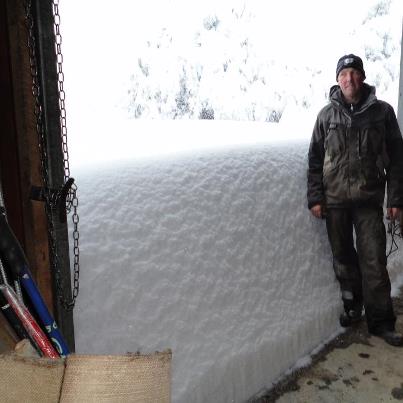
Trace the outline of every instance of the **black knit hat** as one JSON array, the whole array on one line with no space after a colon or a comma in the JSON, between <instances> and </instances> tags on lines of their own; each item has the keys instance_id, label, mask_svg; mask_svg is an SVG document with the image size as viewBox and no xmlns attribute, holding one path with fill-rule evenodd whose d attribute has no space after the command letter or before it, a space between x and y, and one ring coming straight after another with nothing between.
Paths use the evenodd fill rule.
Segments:
<instances>
[{"instance_id":1,"label":"black knit hat","mask_svg":"<svg viewBox=\"0 0 403 403\"><path fill-rule=\"evenodd\" d=\"M365 72L363 67L363 63L361 58L353 54L349 54L340 58L337 64L336 73L336 81L337 81L339 73L345 68L353 68L361 72L364 78L366 77Z\"/></svg>"}]
</instances>

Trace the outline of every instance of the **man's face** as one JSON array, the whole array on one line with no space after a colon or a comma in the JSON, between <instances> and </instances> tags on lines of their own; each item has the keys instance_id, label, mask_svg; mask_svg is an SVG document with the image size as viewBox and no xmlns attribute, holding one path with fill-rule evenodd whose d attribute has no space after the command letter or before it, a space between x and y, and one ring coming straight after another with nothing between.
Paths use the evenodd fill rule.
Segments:
<instances>
[{"instance_id":1,"label":"man's face","mask_svg":"<svg viewBox=\"0 0 403 403\"><path fill-rule=\"evenodd\" d=\"M356 102L359 100L364 80L364 78L360 71L353 68L345 68L341 70L338 76L338 83L345 98L349 102Z\"/></svg>"}]
</instances>

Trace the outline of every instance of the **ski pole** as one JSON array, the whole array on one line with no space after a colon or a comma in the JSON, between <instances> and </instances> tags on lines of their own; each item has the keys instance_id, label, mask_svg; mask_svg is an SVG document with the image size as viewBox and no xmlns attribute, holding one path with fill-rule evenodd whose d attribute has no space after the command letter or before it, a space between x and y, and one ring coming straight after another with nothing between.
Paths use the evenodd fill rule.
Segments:
<instances>
[{"instance_id":1,"label":"ski pole","mask_svg":"<svg viewBox=\"0 0 403 403\"><path fill-rule=\"evenodd\" d=\"M0 295L0 308L5 318L15 333L16 336L21 340L25 338L29 338L27 333L24 327L11 307L7 300L1 292Z\"/></svg>"},{"instance_id":2,"label":"ski pole","mask_svg":"<svg viewBox=\"0 0 403 403\"><path fill-rule=\"evenodd\" d=\"M54 358L59 358L59 355L54 348L38 324L30 313L28 309L19 301L15 293L10 286L6 285L0 285L0 289L3 295L6 299L17 316L22 323L25 329L30 337L34 342L45 357Z\"/></svg>"}]
</instances>

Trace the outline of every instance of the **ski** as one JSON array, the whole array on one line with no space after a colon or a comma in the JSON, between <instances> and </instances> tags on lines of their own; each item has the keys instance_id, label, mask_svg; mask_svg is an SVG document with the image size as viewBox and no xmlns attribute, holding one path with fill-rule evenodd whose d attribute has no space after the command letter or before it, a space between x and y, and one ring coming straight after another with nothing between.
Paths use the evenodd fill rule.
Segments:
<instances>
[{"instance_id":1,"label":"ski","mask_svg":"<svg viewBox=\"0 0 403 403\"><path fill-rule=\"evenodd\" d=\"M49 311L27 267L23 267L20 273L20 277L23 288L27 293L34 308L53 344L62 358L69 354L69 349L61 333L58 328L56 323Z\"/></svg>"}]
</instances>

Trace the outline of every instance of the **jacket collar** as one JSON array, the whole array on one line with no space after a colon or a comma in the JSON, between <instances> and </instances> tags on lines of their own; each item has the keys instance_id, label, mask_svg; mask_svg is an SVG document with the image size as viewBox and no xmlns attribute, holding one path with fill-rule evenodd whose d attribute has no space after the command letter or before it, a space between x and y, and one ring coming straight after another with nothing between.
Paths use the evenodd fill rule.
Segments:
<instances>
[{"instance_id":1,"label":"jacket collar","mask_svg":"<svg viewBox=\"0 0 403 403\"><path fill-rule=\"evenodd\" d=\"M361 99L358 104L354 105L353 109L351 109L351 105L345 102L339 85L335 85L331 87L329 95L330 102L336 106L351 114L352 110L356 113L360 113L364 111L377 100L376 95L376 88L365 83L364 82L362 92L363 94Z\"/></svg>"}]
</instances>

